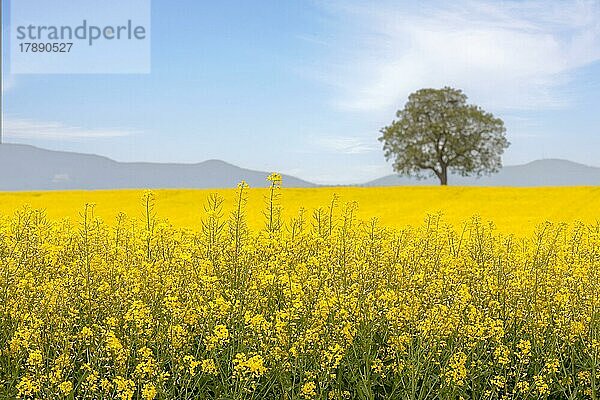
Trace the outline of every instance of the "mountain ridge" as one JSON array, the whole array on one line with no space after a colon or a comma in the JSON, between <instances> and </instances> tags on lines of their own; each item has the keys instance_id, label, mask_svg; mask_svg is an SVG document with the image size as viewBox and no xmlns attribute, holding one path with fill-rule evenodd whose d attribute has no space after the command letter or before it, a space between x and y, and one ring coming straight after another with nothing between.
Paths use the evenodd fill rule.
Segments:
<instances>
[{"instance_id":1,"label":"mountain ridge","mask_svg":"<svg viewBox=\"0 0 600 400\"><path fill-rule=\"evenodd\" d=\"M14 173L0 174L0 190L13 191L99 189L152 188L222 188L235 187L242 179L252 187L267 187L270 183L265 179L270 173L251 169L241 168L222 160L212 159L192 164L178 163L120 162L101 155L49 150L29 145L6 143L0 145L0 171L10 171ZM284 174L282 177L286 187L316 187L314 183Z\"/></svg>"},{"instance_id":2,"label":"mountain ridge","mask_svg":"<svg viewBox=\"0 0 600 400\"><path fill-rule=\"evenodd\" d=\"M496 174L479 177L464 177L454 174L449 175L449 185L460 186L504 186L527 187L550 186L600 186L600 168L562 159L551 158L547 159L534 160L524 164L518 165L505 166ZM380 178L366 182L363 186L375 187L380 186L425 185L434 185L439 184L437 179L430 177L420 181L415 178L401 177L394 173Z\"/></svg>"},{"instance_id":3,"label":"mountain ridge","mask_svg":"<svg viewBox=\"0 0 600 400\"><path fill-rule=\"evenodd\" d=\"M102 155L80 153L58 150L50 150L24 144L0 143L0 171L9 171L0 175L0 191L70 190L78 190L144 188L225 188L236 187L241 180L245 180L251 187L267 187L269 183L266 179L268 172L243 168L219 159L211 159L195 163L158 163L141 161L121 162ZM517 187L556 186L600 186L600 168L561 159L540 159L523 164L503 167L499 173L489 176L477 177L463 177L451 174L448 183L454 186L513 186ZM364 187L420 185L438 185L437 179L429 178L421 180L392 174L360 184L339 186L360 186ZM283 181L285 187L314 187L321 186L305 180L284 174Z\"/></svg>"}]
</instances>

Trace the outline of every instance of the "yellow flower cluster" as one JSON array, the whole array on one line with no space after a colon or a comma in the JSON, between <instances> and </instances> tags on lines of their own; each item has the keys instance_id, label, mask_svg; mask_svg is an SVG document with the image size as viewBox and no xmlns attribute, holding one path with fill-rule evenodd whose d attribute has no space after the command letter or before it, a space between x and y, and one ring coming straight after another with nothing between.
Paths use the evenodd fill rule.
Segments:
<instances>
[{"instance_id":1,"label":"yellow flower cluster","mask_svg":"<svg viewBox=\"0 0 600 400\"><path fill-rule=\"evenodd\" d=\"M280 176L272 174L263 209L264 229L252 231L247 220L247 184L238 186L231 213L218 193L208 198L196 230L174 226L156 215L154 194L144 194L141 219L120 214L113 223L97 218L94 205L85 206L78 221L48 219L43 211L26 208L0 218L0 398L77 399L280 398L298 399L405 398L597 398L600 314L600 225L544 223L531 236L516 236L474 218L457 227L448 226L439 215L429 215L421 226L395 229L380 225L377 220L360 221L355 203L341 204L336 196L325 206L287 218L282 214Z\"/></svg>"},{"instance_id":2,"label":"yellow flower cluster","mask_svg":"<svg viewBox=\"0 0 600 400\"><path fill-rule=\"evenodd\" d=\"M247 377L258 378L264 374L268 370L264 365L264 361L261 355L254 355L250 357L243 353L239 353L235 355L233 362L235 374L242 377Z\"/></svg>"}]
</instances>

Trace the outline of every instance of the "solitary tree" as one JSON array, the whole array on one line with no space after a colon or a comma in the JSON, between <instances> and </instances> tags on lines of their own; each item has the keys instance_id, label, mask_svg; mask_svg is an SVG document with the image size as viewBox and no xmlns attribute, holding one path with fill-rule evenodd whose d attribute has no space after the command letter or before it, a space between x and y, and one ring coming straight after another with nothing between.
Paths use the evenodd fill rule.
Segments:
<instances>
[{"instance_id":1,"label":"solitary tree","mask_svg":"<svg viewBox=\"0 0 600 400\"><path fill-rule=\"evenodd\" d=\"M391 125L381 129L382 136L378 139L383 143L384 154L387 160L393 160L394 170L399 174L416 177L420 179L433 174L439 178L441 185L447 185L449 171L463 176L489 174L498 171L501 166L501 155L510 144L505 137L505 129L503 121L475 105L466 104L467 97L461 90L445 87L441 89L421 89L410 95L404 108L396 113L397 120L393 121Z\"/></svg>"}]
</instances>

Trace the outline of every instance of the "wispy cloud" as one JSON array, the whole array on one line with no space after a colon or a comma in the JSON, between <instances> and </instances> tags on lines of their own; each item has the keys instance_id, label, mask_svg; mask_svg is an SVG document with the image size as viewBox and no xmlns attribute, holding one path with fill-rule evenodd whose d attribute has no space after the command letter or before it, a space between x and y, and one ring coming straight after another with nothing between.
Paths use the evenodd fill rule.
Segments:
<instances>
[{"instance_id":1,"label":"wispy cloud","mask_svg":"<svg viewBox=\"0 0 600 400\"><path fill-rule=\"evenodd\" d=\"M3 120L3 133L6 139L30 139L53 140L73 140L92 139L111 138L129 136L140 132L139 131L124 129L114 129L110 128L102 129L91 129L66 125L60 122L40 121L8 117Z\"/></svg>"},{"instance_id":2,"label":"wispy cloud","mask_svg":"<svg viewBox=\"0 0 600 400\"><path fill-rule=\"evenodd\" d=\"M313 137L312 142L323 150L343 154L360 154L369 153L379 148L374 142L365 140L365 139L355 137L333 136L322 136L320 137Z\"/></svg>"},{"instance_id":3,"label":"wispy cloud","mask_svg":"<svg viewBox=\"0 0 600 400\"><path fill-rule=\"evenodd\" d=\"M323 1L323 6L333 20L337 33L331 40L335 50L325 67L314 70L314 75L337 88L334 104L342 109L377 110L400 107L410 92L422 87L438 87L449 85L463 88L471 98L485 106L506 109L545 109L565 106L570 100L560 88L570 81L572 73L578 69L600 60L600 2L571 0L482 1L460 0L456 2L394 2L373 7L372 2L355 0L343 1Z\"/></svg>"}]
</instances>

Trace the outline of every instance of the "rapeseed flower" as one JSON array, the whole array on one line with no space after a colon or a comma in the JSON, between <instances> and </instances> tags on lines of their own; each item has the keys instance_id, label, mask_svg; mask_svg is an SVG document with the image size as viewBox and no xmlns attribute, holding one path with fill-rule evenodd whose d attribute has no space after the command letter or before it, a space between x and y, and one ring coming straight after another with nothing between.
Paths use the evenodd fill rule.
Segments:
<instances>
[{"instance_id":1,"label":"rapeseed flower","mask_svg":"<svg viewBox=\"0 0 600 400\"><path fill-rule=\"evenodd\" d=\"M477 217L452 228L439 214L428 215L423 225L398 227L381 225L377 219L361 220L355 203L344 204L338 196L314 211L307 208L286 220L280 177L272 176L270 189L260 192L260 209L250 209L252 192L242 183L231 203L217 195L211 196L195 228L177 226L159 216L160 203L154 193L145 194L142 213L118 214L116 219L103 221L89 203L78 220L51 220L41 210L23 209L11 216L0 214L0 286L2 314L0 356L0 398L53 399L57 397L139 399L202 397L207 398L287 398L417 398L420 393L434 393L442 398L470 398L473 390L485 398L593 397L597 378L593 366L600 352L597 300L593 294L599 292L598 255L600 228L597 224L543 224L530 236L517 231L503 231ZM251 226L249 213L261 214L266 223Z\"/></svg>"}]
</instances>

